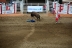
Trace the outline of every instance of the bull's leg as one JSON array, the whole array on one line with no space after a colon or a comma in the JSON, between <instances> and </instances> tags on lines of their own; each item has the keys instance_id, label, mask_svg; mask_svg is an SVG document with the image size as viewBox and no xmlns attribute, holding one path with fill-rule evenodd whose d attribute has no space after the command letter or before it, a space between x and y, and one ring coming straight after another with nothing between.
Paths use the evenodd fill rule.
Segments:
<instances>
[{"instance_id":1,"label":"bull's leg","mask_svg":"<svg viewBox=\"0 0 72 48\"><path fill-rule=\"evenodd\" d=\"M38 19L40 22L40 17Z\"/></svg>"},{"instance_id":2,"label":"bull's leg","mask_svg":"<svg viewBox=\"0 0 72 48\"><path fill-rule=\"evenodd\" d=\"M37 21L40 21L40 17L37 17Z\"/></svg>"},{"instance_id":3,"label":"bull's leg","mask_svg":"<svg viewBox=\"0 0 72 48\"><path fill-rule=\"evenodd\" d=\"M40 22L40 15L37 17Z\"/></svg>"},{"instance_id":4,"label":"bull's leg","mask_svg":"<svg viewBox=\"0 0 72 48\"><path fill-rule=\"evenodd\" d=\"M31 17L32 19L33 21L33 17Z\"/></svg>"},{"instance_id":5,"label":"bull's leg","mask_svg":"<svg viewBox=\"0 0 72 48\"><path fill-rule=\"evenodd\" d=\"M34 16L35 15L31 14L31 18L33 21Z\"/></svg>"},{"instance_id":6,"label":"bull's leg","mask_svg":"<svg viewBox=\"0 0 72 48\"><path fill-rule=\"evenodd\" d=\"M37 20L38 22L38 17Z\"/></svg>"},{"instance_id":7,"label":"bull's leg","mask_svg":"<svg viewBox=\"0 0 72 48\"><path fill-rule=\"evenodd\" d=\"M38 19L36 20L39 21L40 20L40 16L34 16Z\"/></svg>"}]
</instances>

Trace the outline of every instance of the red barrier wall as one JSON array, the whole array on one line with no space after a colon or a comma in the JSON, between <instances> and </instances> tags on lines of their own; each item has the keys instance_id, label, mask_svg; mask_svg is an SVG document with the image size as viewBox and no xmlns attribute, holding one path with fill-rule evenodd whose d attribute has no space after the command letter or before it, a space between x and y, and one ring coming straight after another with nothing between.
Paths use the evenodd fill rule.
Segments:
<instances>
[{"instance_id":1,"label":"red barrier wall","mask_svg":"<svg viewBox=\"0 0 72 48\"><path fill-rule=\"evenodd\" d=\"M6 4L6 0L0 0L0 2L5 2Z\"/></svg>"}]
</instances>

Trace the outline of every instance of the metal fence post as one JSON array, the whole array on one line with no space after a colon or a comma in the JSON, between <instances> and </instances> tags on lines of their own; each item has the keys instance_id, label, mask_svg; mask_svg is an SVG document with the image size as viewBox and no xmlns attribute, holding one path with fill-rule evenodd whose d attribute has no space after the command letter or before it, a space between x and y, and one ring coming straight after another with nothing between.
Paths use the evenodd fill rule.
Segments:
<instances>
[{"instance_id":1,"label":"metal fence post","mask_svg":"<svg viewBox=\"0 0 72 48\"><path fill-rule=\"evenodd\" d=\"M23 2L21 0L20 5L20 11L23 15L24 8L23 10Z\"/></svg>"},{"instance_id":2,"label":"metal fence post","mask_svg":"<svg viewBox=\"0 0 72 48\"><path fill-rule=\"evenodd\" d=\"M47 0L46 7L46 13L48 13L49 9L49 0Z\"/></svg>"}]
</instances>

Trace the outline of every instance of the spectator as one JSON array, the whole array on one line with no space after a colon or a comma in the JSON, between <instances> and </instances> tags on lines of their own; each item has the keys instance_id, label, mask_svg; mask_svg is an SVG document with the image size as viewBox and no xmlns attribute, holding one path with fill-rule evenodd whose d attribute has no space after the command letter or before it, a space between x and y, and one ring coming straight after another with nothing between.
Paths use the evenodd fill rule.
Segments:
<instances>
[{"instance_id":1,"label":"spectator","mask_svg":"<svg viewBox=\"0 0 72 48\"><path fill-rule=\"evenodd\" d=\"M44 4L43 9L45 12L46 10L46 4Z\"/></svg>"}]
</instances>

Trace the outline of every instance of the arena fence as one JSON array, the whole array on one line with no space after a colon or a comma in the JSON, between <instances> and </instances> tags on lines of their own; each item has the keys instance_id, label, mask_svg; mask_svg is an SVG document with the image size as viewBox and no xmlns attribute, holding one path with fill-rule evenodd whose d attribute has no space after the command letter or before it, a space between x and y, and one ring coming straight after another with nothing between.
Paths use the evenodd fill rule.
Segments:
<instances>
[{"instance_id":1,"label":"arena fence","mask_svg":"<svg viewBox=\"0 0 72 48\"><path fill-rule=\"evenodd\" d=\"M72 14L72 4L68 3L60 4L57 2L53 2L53 7L55 14L57 10L61 13L59 14Z\"/></svg>"},{"instance_id":2,"label":"arena fence","mask_svg":"<svg viewBox=\"0 0 72 48\"><path fill-rule=\"evenodd\" d=\"M48 11L51 11L56 13L56 10L59 10L60 13L63 14L72 14L72 4L68 3L60 4L57 2L53 2L47 1L47 3L23 3L22 1L16 2L18 1L13 1L13 3L11 4L0 3L0 14L14 14L18 12L22 13L27 12L25 13L34 11L37 12L44 12L42 13L46 12L45 13L47 12L48 14ZM59 9L57 9L57 8L58 8Z\"/></svg>"},{"instance_id":3,"label":"arena fence","mask_svg":"<svg viewBox=\"0 0 72 48\"><path fill-rule=\"evenodd\" d=\"M16 3L17 3L17 10L18 12L21 12L22 9L22 12L26 12L27 13L28 12L28 6L31 6L31 7L36 6L39 7L42 6L42 10L45 3L21 3L21 1L18 2L18 1ZM46 12L44 10L42 12ZM21 4L23 4L21 5ZM22 6L22 5L24 5ZM23 7L23 8L22 8Z\"/></svg>"},{"instance_id":4,"label":"arena fence","mask_svg":"<svg viewBox=\"0 0 72 48\"><path fill-rule=\"evenodd\" d=\"M16 9L17 11L17 7L16 3L10 4L0 3L0 14L5 14L16 13L17 12Z\"/></svg>"},{"instance_id":5,"label":"arena fence","mask_svg":"<svg viewBox=\"0 0 72 48\"><path fill-rule=\"evenodd\" d=\"M47 3L24 3L22 4L23 5L23 12L28 12L29 11L29 8L31 8L32 11L40 12L40 13L45 13L49 11L51 11L52 6L53 7L52 1L47 1ZM17 2L17 11L20 11L20 2ZM40 11L38 11L40 7L41 9ZM28 8L28 7L30 7ZM35 10L34 9L35 8ZM44 7L45 6L45 7ZM33 7L34 7L34 8ZM36 8L35 7L36 7Z\"/></svg>"}]
</instances>

